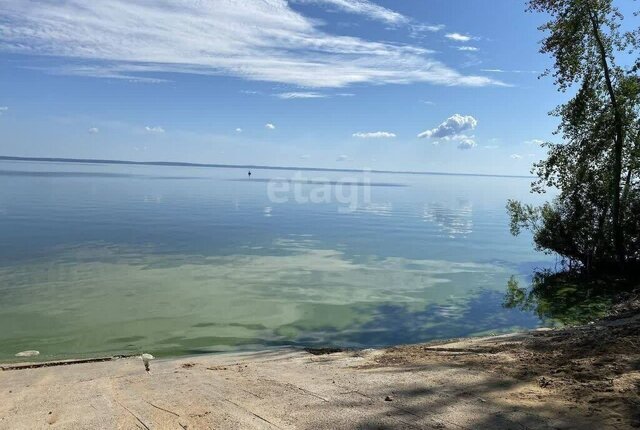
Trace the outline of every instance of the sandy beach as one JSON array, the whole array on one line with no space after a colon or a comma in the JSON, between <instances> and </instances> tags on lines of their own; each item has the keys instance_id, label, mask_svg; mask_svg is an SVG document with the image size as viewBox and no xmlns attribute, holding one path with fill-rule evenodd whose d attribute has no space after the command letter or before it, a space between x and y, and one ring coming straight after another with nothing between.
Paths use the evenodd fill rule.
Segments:
<instances>
[{"instance_id":1,"label":"sandy beach","mask_svg":"<svg viewBox=\"0 0 640 430\"><path fill-rule=\"evenodd\" d=\"M636 312L622 314L584 327L554 330L539 330L528 333L363 351L306 351L285 349L243 354L227 354L155 360L147 374L140 358L131 357L100 362L21 369L15 365L2 366L0 374L0 429L82 429L109 428L132 429L286 429L337 428L514 429L627 428L640 426L640 353L639 346L640 320Z\"/></svg>"}]
</instances>

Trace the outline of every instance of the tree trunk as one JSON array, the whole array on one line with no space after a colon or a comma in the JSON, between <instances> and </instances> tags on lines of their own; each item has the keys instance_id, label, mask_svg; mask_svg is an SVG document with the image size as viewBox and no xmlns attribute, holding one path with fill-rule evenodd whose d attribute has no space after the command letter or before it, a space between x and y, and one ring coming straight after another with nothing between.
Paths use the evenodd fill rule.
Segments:
<instances>
[{"instance_id":1,"label":"tree trunk","mask_svg":"<svg viewBox=\"0 0 640 430\"><path fill-rule=\"evenodd\" d=\"M620 109L612 82L610 68L608 62L606 49L603 42L600 31L600 26L597 17L589 4L588 10L593 30L595 40L598 48L601 65L603 69L607 90L609 94L614 116L615 133L614 146L614 158L612 170L612 209L614 240L614 245L616 252L618 263L621 267L625 265L625 254L620 205L621 201L620 190L620 184L622 173L622 164L624 144L624 128L623 121Z\"/></svg>"},{"instance_id":2,"label":"tree trunk","mask_svg":"<svg viewBox=\"0 0 640 430\"><path fill-rule=\"evenodd\" d=\"M624 186L622 194L622 204L628 204L628 199L631 185L631 181L635 168L634 163L630 162L628 168L627 175ZM636 135L635 140L630 140L636 145L633 147L637 148L640 147L640 131ZM637 124L640 125L640 122Z\"/></svg>"}]
</instances>

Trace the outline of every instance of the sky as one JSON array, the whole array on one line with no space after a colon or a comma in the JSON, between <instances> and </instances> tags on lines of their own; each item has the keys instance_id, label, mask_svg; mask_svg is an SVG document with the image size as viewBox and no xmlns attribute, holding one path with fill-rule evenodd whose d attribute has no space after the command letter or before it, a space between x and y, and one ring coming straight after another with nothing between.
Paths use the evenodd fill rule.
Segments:
<instances>
[{"instance_id":1,"label":"sky","mask_svg":"<svg viewBox=\"0 0 640 430\"><path fill-rule=\"evenodd\" d=\"M525 12L525 1L503 0L165 0L0 0L0 155L266 165L527 175L533 162L544 156L539 142L558 139L553 133L558 121L547 113L568 97L553 88L553 79L538 77L551 64L549 58L537 52L543 35L537 29L546 17Z\"/></svg>"}]
</instances>

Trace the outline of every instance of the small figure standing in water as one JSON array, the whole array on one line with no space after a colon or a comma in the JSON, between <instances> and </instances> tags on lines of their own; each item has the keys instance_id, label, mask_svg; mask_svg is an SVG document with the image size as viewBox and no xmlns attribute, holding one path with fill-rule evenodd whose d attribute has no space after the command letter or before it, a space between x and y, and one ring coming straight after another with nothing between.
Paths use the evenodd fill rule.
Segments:
<instances>
[{"instance_id":1,"label":"small figure standing in water","mask_svg":"<svg viewBox=\"0 0 640 430\"><path fill-rule=\"evenodd\" d=\"M251 172L249 169L248 174L249 179L251 176Z\"/></svg>"}]
</instances>

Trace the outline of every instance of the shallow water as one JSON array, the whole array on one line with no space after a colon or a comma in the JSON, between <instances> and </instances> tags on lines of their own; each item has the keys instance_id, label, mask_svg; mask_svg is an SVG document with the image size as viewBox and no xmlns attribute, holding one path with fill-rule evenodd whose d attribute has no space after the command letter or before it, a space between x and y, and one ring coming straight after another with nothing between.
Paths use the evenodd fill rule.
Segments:
<instances>
[{"instance_id":1,"label":"shallow water","mask_svg":"<svg viewBox=\"0 0 640 430\"><path fill-rule=\"evenodd\" d=\"M550 267L553 261L533 251L530 236L511 238L504 206L507 198L533 199L528 192L530 179L481 177L254 170L250 181L245 170L217 168L94 165L66 163L0 162L0 361L14 360L18 351L39 350L41 359L149 352L158 356L191 354L292 345L378 346L529 328L542 324L533 314L501 307L509 277L526 279L534 268ZM284 178L274 185L272 178Z\"/></svg>"}]
</instances>

